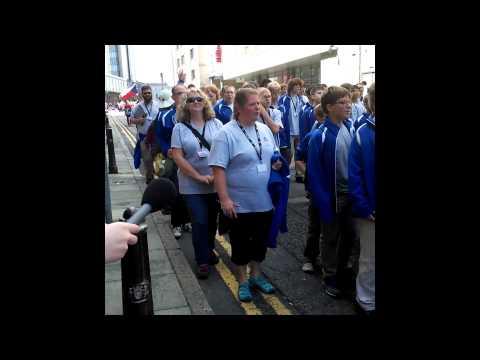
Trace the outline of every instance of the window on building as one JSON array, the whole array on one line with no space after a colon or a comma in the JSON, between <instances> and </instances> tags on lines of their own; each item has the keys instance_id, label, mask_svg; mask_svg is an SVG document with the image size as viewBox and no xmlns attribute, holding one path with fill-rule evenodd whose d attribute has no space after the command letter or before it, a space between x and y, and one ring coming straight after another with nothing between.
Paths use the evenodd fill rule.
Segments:
<instances>
[{"instance_id":1,"label":"window on building","mask_svg":"<svg viewBox=\"0 0 480 360\"><path fill-rule=\"evenodd\" d=\"M181 58L181 64L184 65L185 63L184 55L182 55Z\"/></svg>"},{"instance_id":2,"label":"window on building","mask_svg":"<svg viewBox=\"0 0 480 360\"><path fill-rule=\"evenodd\" d=\"M190 59L193 59L194 55L194 49L192 49L194 48L190 49Z\"/></svg>"},{"instance_id":3,"label":"window on building","mask_svg":"<svg viewBox=\"0 0 480 360\"><path fill-rule=\"evenodd\" d=\"M109 46L110 54L110 67L111 73L112 75L121 76L120 67L119 53L118 49L118 45L111 45Z\"/></svg>"},{"instance_id":4,"label":"window on building","mask_svg":"<svg viewBox=\"0 0 480 360\"><path fill-rule=\"evenodd\" d=\"M195 78L195 70L191 70L191 77L193 81Z\"/></svg>"}]
</instances>

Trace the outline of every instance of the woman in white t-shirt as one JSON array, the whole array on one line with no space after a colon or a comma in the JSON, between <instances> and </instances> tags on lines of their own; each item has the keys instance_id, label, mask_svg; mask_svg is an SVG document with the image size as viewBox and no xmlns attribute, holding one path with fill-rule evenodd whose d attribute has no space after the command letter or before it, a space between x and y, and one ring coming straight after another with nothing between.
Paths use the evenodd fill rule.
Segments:
<instances>
[{"instance_id":1,"label":"woman in white t-shirt","mask_svg":"<svg viewBox=\"0 0 480 360\"><path fill-rule=\"evenodd\" d=\"M218 198L214 188L212 171L208 164L209 148L218 132L223 125L221 121L217 120L206 95L201 90L190 90L177 115L177 123L172 131L171 145L173 158L178 167L179 192L184 198L191 217L192 227L192 239L197 265L197 277L202 278L207 278L210 272L210 266L219 262L218 257L214 250L215 238L217 227L217 217L219 210Z\"/></svg>"}]
</instances>

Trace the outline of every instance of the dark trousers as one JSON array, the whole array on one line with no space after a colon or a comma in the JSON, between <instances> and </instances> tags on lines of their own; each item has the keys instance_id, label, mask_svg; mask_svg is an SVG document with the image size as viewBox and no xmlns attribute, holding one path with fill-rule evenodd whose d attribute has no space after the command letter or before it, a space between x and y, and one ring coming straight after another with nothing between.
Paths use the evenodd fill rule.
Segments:
<instances>
[{"instance_id":1,"label":"dark trousers","mask_svg":"<svg viewBox=\"0 0 480 360\"><path fill-rule=\"evenodd\" d=\"M308 209L308 227L307 231L306 244L304 252L304 255L307 260L315 264L317 258L320 253L320 244L322 236L321 231L321 223L319 219L319 212L317 208L313 205L312 199L310 199Z\"/></svg>"},{"instance_id":2,"label":"dark trousers","mask_svg":"<svg viewBox=\"0 0 480 360\"><path fill-rule=\"evenodd\" d=\"M192 241L194 249L196 261L198 265L207 264L213 251L215 244L215 237L217 229L217 218L220 207L216 193L210 194L195 194L183 195L191 218L192 228Z\"/></svg>"},{"instance_id":3,"label":"dark trousers","mask_svg":"<svg viewBox=\"0 0 480 360\"><path fill-rule=\"evenodd\" d=\"M351 213L351 205L347 194L338 194L338 213L336 213L332 222L328 223L322 222L323 239L321 243L321 255L323 271L325 276L336 276L340 275L346 270L349 259L355 246L355 242L359 240L355 230L354 220ZM354 262L358 263L358 259Z\"/></svg>"},{"instance_id":4,"label":"dark trousers","mask_svg":"<svg viewBox=\"0 0 480 360\"><path fill-rule=\"evenodd\" d=\"M280 152L282 156L286 160L289 165L289 167L292 159L292 154L290 148L280 148Z\"/></svg>"}]
</instances>

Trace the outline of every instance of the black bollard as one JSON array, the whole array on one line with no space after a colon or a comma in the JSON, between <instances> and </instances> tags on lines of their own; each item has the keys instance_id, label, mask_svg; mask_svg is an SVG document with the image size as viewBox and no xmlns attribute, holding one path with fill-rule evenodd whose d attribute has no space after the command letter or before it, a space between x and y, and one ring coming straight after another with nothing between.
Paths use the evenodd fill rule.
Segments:
<instances>
[{"instance_id":1,"label":"black bollard","mask_svg":"<svg viewBox=\"0 0 480 360\"><path fill-rule=\"evenodd\" d=\"M138 242L134 245L129 246L127 251L121 262L122 291L123 305L123 314L129 316L153 315L153 302L149 260L147 234L147 225L142 223L140 232L137 234ZM129 217L135 212L130 209L128 214L126 210L123 215Z\"/></svg>"},{"instance_id":2,"label":"black bollard","mask_svg":"<svg viewBox=\"0 0 480 360\"><path fill-rule=\"evenodd\" d=\"M107 112L105 112L105 128L110 128L109 120L108 117Z\"/></svg>"},{"instance_id":3,"label":"black bollard","mask_svg":"<svg viewBox=\"0 0 480 360\"><path fill-rule=\"evenodd\" d=\"M118 168L117 168L115 156L114 149L113 137L112 128L108 127L110 128L106 128L107 143L108 147L109 167L109 173L112 174L117 174L118 172Z\"/></svg>"}]
</instances>

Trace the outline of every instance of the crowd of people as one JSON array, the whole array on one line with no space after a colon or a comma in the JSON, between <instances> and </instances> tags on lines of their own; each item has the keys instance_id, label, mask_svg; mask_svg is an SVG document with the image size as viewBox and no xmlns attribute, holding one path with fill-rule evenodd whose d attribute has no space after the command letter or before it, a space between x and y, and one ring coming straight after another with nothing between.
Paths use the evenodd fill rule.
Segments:
<instances>
[{"instance_id":1,"label":"crowd of people","mask_svg":"<svg viewBox=\"0 0 480 360\"><path fill-rule=\"evenodd\" d=\"M219 261L215 248L216 231L227 234L232 250L231 257L239 281L238 296L241 301L251 301L254 288L267 294L275 291L273 285L262 275L261 264L267 255L268 247L276 247L275 238L279 229L285 231L286 206L279 205L279 197L272 192L272 175L289 179L292 160L295 168L295 181L304 184L308 202L308 226L302 270L307 273L321 271L326 293L335 299L353 294L359 313L375 314L375 83L366 90L366 82L331 86L320 84L306 88L302 79L294 78L283 84L268 80L262 81L260 86L254 81L247 82L239 89L227 84L220 90L213 84L199 89L193 85L185 86L185 73L179 73L179 82L170 90L163 90L159 101L153 100L151 87L146 85L141 88L142 100L132 109L129 123L137 126L138 141L134 156L136 168L143 162L147 184L154 178L153 160L157 155L164 159L162 173L176 184L178 195L176 204L170 209L172 230L177 239L191 223L192 240L197 266L197 276L201 279L208 278L212 266ZM280 189L280 197L288 199L288 185Z\"/></svg>"}]
</instances>

